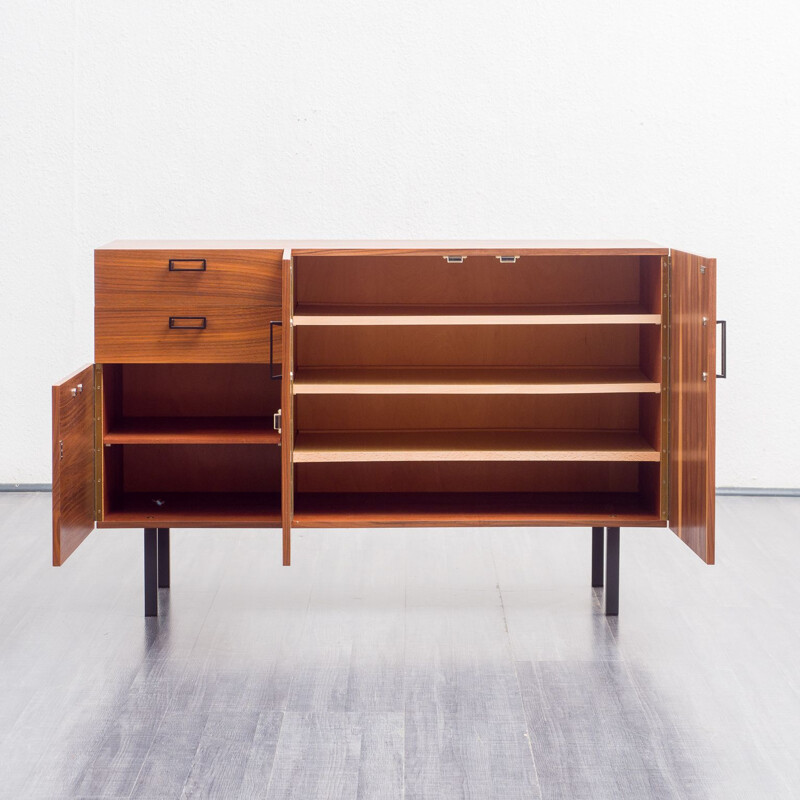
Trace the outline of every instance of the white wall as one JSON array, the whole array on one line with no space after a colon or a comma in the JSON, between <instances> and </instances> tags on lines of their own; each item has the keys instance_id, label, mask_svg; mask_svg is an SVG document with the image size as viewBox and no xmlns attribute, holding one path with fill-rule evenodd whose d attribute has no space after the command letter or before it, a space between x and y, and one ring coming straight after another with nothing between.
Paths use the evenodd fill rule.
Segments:
<instances>
[{"instance_id":1,"label":"white wall","mask_svg":"<svg viewBox=\"0 0 800 800\"><path fill-rule=\"evenodd\" d=\"M800 220L799 7L795 0L754 3L684 0L661 3L561 0L350 2L276 2L236 0L1 0L0 22L0 483L50 481L50 384L92 358L92 249L113 238L456 237L644 238L718 258L719 316L729 319L729 379L718 388L718 485L800 487L800 435L796 421L800 383L797 226Z\"/></svg>"}]
</instances>

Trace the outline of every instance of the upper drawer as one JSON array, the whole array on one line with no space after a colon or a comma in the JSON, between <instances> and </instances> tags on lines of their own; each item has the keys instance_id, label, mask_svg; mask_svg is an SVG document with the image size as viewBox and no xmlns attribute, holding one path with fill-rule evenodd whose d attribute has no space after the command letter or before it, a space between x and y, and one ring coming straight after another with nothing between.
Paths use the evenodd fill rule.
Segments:
<instances>
[{"instance_id":1,"label":"upper drawer","mask_svg":"<svg viewBox=\"0 0 800 800\"><path fill-rule=\"evenodd\" d=\"M266 304L277 305L281 304L281 287L282 251L234 250L95 250L95 307L100 308L170 308L177 299L190 304L195 297L205 307L217 306Z\"/></svg>"},{"instance_id":2,"label":"upper drawer","mask_svg":"<svg viewBox=\"0 0 800 800\"><path fill-rule=\"evenodd\" d=\"M282 361L282 328L269 322L281 320L281 309L277 307L249 306L238 308L209 307L200 304L182 305L176 302L172 309L95 309L95 359L97 363L265 363ZM272 347L270 344L272 326Z\"/></svg>"}]
</instances>

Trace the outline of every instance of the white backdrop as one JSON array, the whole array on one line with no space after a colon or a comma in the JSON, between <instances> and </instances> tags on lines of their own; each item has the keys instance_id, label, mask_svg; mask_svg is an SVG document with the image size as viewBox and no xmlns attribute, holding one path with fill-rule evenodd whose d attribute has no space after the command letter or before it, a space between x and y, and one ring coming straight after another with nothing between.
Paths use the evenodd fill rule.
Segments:
<instances>
[{"instance_id":1,"label":"white backdrop","mask_svg":"<svg viewBox=\"0 0 800 800\"><path fill-rule=\"evenodd\" d=\"M644 238L718 258L719 316L729 320L729 380L718 385L718 486L800 487L798 312L800 289L796 230L800 221L799 5L793 0L764 3L523 0L369 2L233 0L1 0L0 22L0 483L50 481L50 384L92 359L93 247L115 238Z\"/></svg>"}]
</instances>

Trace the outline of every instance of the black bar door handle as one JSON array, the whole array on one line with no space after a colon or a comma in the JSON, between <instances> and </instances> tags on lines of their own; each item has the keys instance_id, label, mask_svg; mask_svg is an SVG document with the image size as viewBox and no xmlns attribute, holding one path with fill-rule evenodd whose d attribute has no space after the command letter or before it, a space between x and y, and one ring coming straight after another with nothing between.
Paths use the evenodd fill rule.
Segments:
<instances>
[{"instance_id":1,"label":"black bar door handle","mask_svg":"<svg viewBox=\"0 0 800 800\"><path fill-rule=\"evenodd\" d=\"M274 339L273 334L274 326L282 326L282 321L270 321L270 338L269 342L270 364L270 379L274 380L278 380L282 378L282 374L274 374L273 357Z\"/></svg>"},{"instance_id":2,"label":"black bar door handle","mask_svg":"<svg viewBox=\"0 0 800 800\"><path fill-rule=\"evenodd\" d=\"M184 272L189 271L193 272L198 271L206 271L206 259L169 259L169 263L168 267L169 271L180 271Z\"/></svg>"},{"instance_id":3,"label":"black bar door handle","mask_svg":"<svg viewBox=\"0 0 800 800\"><path fill-rule=\"evenodd\" d=\"M170 317L169 318L169 329L186 330L197 330L206 329L207 325L207 321L206 317ZM189 322L194 324L180 324Z\"/></svg>"},{"instance_id":4,"label":"black bar door handle","mask_svg":"<svg viewBox=\"0 0 800 800\"><path fill-rule=\"evenodd\" d=\"M726 320L717 320L716 324L721 326L721 364L722 372L715 374L717 378L725 379L727 370L727 358L726 325Z\"/></svg>"}]
</instances>

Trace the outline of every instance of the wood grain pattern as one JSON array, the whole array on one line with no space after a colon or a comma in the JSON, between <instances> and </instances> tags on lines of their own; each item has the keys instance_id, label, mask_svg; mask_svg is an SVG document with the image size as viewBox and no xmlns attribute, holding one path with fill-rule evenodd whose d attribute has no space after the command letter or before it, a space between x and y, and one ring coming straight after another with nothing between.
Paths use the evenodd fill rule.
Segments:
<instances>
[{"instance_id":1,"label":"wood grain pattern","mask_svg":"<svg viewBox=\"0 0 800 800\"><path fill-rule=\"evenodd\" d=\"M549 394L616 393L661 392L660 382L649 380L639 369L594 367L576 368L516 368L488 367L468 369L464 368L399 368L387 366L380 368L341 368L337 369L309 368L297 371L294 381L294 394Z\"/></svg>"},{"instance_id":2,"label":"wood grain pattern","mask_svg":"<svg viewBox=\"0 0 800 800\"><path fill-rule=\"evenodd\" d=\"M568 367L573 366L634 367L640 365L639 325L619 325L517 326L513 325L457 326L379 326L371 328L338 326L328 327L313 326L295 329L297 368L357 366L371 367L444 366Z\"/></svg>"},{"instance_id":3,"label":"wood grain pattern","mask_svg":"<svg viewBox=\"0 0 800 800\"><path fill-rule=\"evenodd\" d=\"M557 461L553 462L531 461L426 461L412 462L299 463L295 469L295 495L306 493L342 493L349 494L386 493L529 493L533 491L549 493L636 493L640 490L642 469L652 464L626 461L609 462L587 461Z\"/></svg>"},{"instance_id":4,"label":"wood grain pattern","mask_svg":"<svg viewBox=\"0 0 800 800\"><path fill-rule=\"evenodd\" d=\"M301 394L296 397L295 426L299 431L420 430L504 428L510 430L539 429L640 431L639 394L568 394L564 395L490 394L461 394L455 401L452 395L400 394L309 395Z\"/></svg>"},{"instance_id":5,"label":"wood grain pattern","mask_svg":"<svg viewBox=\"0 0 800 800\"><path fill-rule=\"evenodd\" d=\"M493 255L497 254L516 255L528 254L545 255L668 255L668 248L646 240L552 240L115 240L97 249L104 250L237 250L241 249L293 251L294 255L322 254L357 255L390 253L415 255L464 253Z\"/></svg>"},{"instance_id":6,"label":"wood grain pattern","mask_svg":"<svg viewBox=\"0 0 800 800\"><path fill-rule=\"evenodd\" d=\"M280 451L274 445L250 444L114 444L111 449L119 447L123 452L123 471L120 489L124 492L150 492L154 501L160 497L160 492L279 492L281 476Z\"/></svg>"},{"instance_id":7,"label":"wood grain pattern","mask_svg":"<svg viewBox=\"0 0 800 800\"><path fill-rule=\"evenodd\" d=\"M94 529L94 416L93 365L88 365L52 388L53 444L53 491L52 495L53 549L53 566L61 566Z\"/></svg>"},{"instance_id":8,"label":"wood grain pattern","mask_svg":"<svg viewBox=\"0 0 800 800\"><path fill-rule=\"evenodd\" d=\"M105 444L248 444L254 443L279 445L280 436L273 428L273 417L129 417L122 420L104 435L103 440Z\"/></svg>"},{"instance_id":9,"label":"wood grain pattern","mask_svg":"<svg viewBox=\"0 0 800 800\"><path fill-rule=\"evenodd\" d=\"M283 342L282 403L282 429L281 433L282 461L281 483L282 491L282 529L283 535L282 550L283 565L289 566L291 562L291 528L294 511L294 439L295 435L293 373L295 365L293 314L294 308L293 259L292 252L288 248L282 255L282 326L284 331Z\"/></svg>"},{"instance_id":10,"label":"wood grain pattern","mask_svg":"<svg viewBox=\"0 0 800 800\"><path fill-rule=\"evenodd\" d=\"M345 432L310 432L297 434L294 447L294 463L370 462L391 461L406 462L431 461L658 461L661 455L638 433L598 431L533 431L511 430L476 431L439 431Z\"/></svg>"},{"instance_id":11,"label":"wood grain pattern","mask_svg":"<svg viewBox=\"0 0 800 800\"><path fill-rule=\"evenodd\" d=\"M712 572L661 529L623 530L621 618L610 626L599 612L602 593L589 589L590 529L492 528L300 531L292 572L279 567L279 531L179 530L172 532L174 589L160 596L161 620L141 621L141 531L111 531L94 537L57 573L42 556L42 534L50 525L48 493L0 493L2 624L0 747L3 796L10 798L180 798L189 773L207 776L183 795L273 799L331 797L405 799L533 800L532 768L545 798L636 800L793 799L800 781L797 744L800 697L792 680L800 660L796 578L800 559L800 498L721 497L716 508L726 552ZM217 726L208 727L209 715L234 719L260 709L260 732L234 721L225 732L249 754L244 780L237 790L238 755L230 772L214 758ZM345 715L322 704L348 709L346 723L309 725L307 713L287 709L287 695L320 715ZM343 773L328 754L345 746L335 736L355 737L359 764ZM228 795L211 779L226 774ZM384 709L397 702L401 719Z\"/></svg>"},{"instance_id":12,"label":"wood grain pattern","mask_svg":"<svg viewBox=\"0 0 800 800\"><path fill-rule=\"evenodd\" d=\"M261 455L222 468L210 454L213 449L270 447L277 439L265 424L280 404L283 426L278 453L284 564L290 562L296 479L325 493L372 491L395 481L388 493L411 495L426 475L424 494L446 493L460 474L459 495L506 487L547 486L549 478L530 469L553 469L554 494L628 496L649 514L657 510L663 437L662 378L663 285L661 261L668 249L641 241L532 241L344 242L116 242L96 250L96 357L110 372L103 396L104 503L119 511L125 501L141 516L141 490L158 489L182 497L184 520L197 496L275 493L274 463L255 484L247 477ZM262 384L263 375L245 376L247 365L264 370L269 361L269 319L280 319L275 360L282 362L283 381ZM168 316L207 317L206 330L169 330ZM204 272L169 271L169 259L206 259ZM558 472L560 468L631 469L625 476ZM191 378L196 391L182 385L181 370L193 366L205 371ZM689 516L683 515L680 536L691 539ZM515 264L500 264L498 254L519 256ZM200 454L197 461L179 454L183 446ZM462 264L448 264L445 255L467 256ZM213 525L213 503L204 512ZM159 447L166 448L163 458L152 458Z\"/></svg>"},{"instance_id":13,"label":"wood grain pattern","mask_svg":"<svg viewBox=\"0 0 800 800\"><path fill-rule=\"evenodd\" d=\"M98 528L162 527L177 528L194 527L223 528L247 527L260 528L279 528L281 524L281 501L279 492L157 492L158 498L164 502L162 506L154 505L152 492L127 492L118 494Z\"/></svg>"},{"instance_id":14,"label":"wood grain pattern","mask_svg":"<svg viewBox=\"0 0 800 800\"><path fill-rule=\"evenodd\" d=\"M269 322L280 318L280 308L264 306L254 306L225 308L177 302L168 310L125 310L95 309L95 356L98 363L168 363L172 362L199 363L269 363ZM170 329L169 317L206 317L206 329ZM281 331L279 327L275 331L277 350L281 347Z\"/></svg>"},{"instance_id":15,"label":"wood grain pattern","mask_svg":"<svg viewBox=\"0 0 800 800\"><path fill-rule=\"evenodd\" d=\"M663 527L665 523L657 513L647 508L637 493L616 494L610 493L593 494L574 492L559 494L535 493L458 493L383 494L327 493L322 494L298 493L295 503L294 526L299 527L323 527L346 528L356 527L501 526L534 525L559 526L620 526Z\"/></svg>"},{"instance_id":16,"label":"wood grain pattern","mask_svg":"<svg viewBox=\"0 0 800 800\"><path fill-rule=\"evenodd\" d=\"M121 250L100 249L95 251L95 306L104 309L171 309L176 302L186 307L195 306L205 308L258 305L279 305L281 301L281 250L268 251L249 249L212 249L208 252L182 249L138 249ZM205 259L205 271L169 270L169 260L189 260L196 260L184 266L199 267L198 259Z\"/></svg>"},{"instance_id":17,"label":"wood grain pattern","mask_svg":"<svg viewBox=\"0 0 800 800\"><path fill-rule=\"evenodd\" d=\"M640 289L652 272L652 266L637 256L522 256L513 264L500 263L494 255L470 256L462 263L449 263L441 256L408 255L403 257L374 255L360 257L326 255L296 257L296 299L299 307L340 306L370 307L390 304L400 307L450 306L470 308L478 305L509 310L526 304L534 306L636 304L645 299L647 309L655 313L659 310Z\"/></svg>"},{"instance_id":18,"label":"wood grain pattern","mask_svg":"<svg viewBox=\"0 0 800 800\"><path fill-rule=\"evenodd\" d=\"M672 251L671 295L670 426L670 471L669 518L670 527L705 563L714 564L715 444L716 307L716 261L677 251Z\"/></svg>"},{"instance_id":19,"label":"wood grain pattern","mask_svg":"<svg viewBox=\"0 0 800 800\"><path fill-rule=\"evenodd\" d=\"M280 380L270 380L268 364L177 364L144 364L104 365L105 382L108 386L110 375L119 375L116 387L106 389L107 400L119 394L118 419L144 417L267 417L271 418L280 406Z\"/></svg>"}]
</instances>

